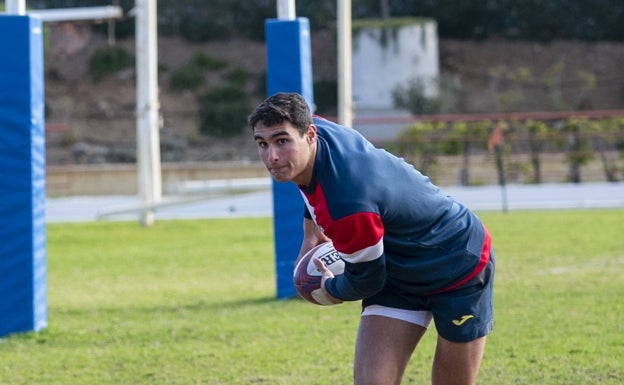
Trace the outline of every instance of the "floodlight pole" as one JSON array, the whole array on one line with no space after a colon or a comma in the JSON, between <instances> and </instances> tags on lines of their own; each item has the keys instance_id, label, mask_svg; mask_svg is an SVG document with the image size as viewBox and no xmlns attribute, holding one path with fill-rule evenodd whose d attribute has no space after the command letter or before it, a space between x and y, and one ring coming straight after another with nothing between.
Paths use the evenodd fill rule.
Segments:
<instances>
[{"instance_id":1,"label":"floodlight pole","mask_svg":"<svg viewBox=\"0 0 624 385\"><path fill-rule=\"evenodd\" d=\"M6 10L6 14L21 15L25 15L26 11L25 0L6 0L6 4L5 2L6 7L5 12Z\"/></svg>"},{"instance_id":2,"label":"floodlight pole","mask_svg":"<svg viewBox=\"0 0 624 385\"><path fill-rule=\"evenodd\" d=\"M337 0L337 28L338 78L338 122L343 125L351 127L353 122L352 83L352 53L351 0Z\"/></svg>"},{"instance_id":3,"label":"floodlight pole","mask_svg":"<svg viewBox=\"0 0 624 385\"><path fill-rule=\"evenodd\" d=\"M158 79L157 78L157 38L156 15L157 0L136 0L135 4L136 16L135 24L136 32L136 113L138 188L142 203L145 209L141 214L140 222L144 226L152 226L154 219L154 205L160 202L162 198L161 165L160 160Z\"/></svg>"}]
</instances>

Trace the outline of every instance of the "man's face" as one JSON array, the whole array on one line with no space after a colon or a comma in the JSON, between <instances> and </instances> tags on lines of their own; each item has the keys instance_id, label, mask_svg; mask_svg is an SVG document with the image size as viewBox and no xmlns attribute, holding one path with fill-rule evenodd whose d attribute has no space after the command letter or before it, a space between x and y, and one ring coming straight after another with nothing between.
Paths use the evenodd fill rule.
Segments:
<instances>
[{"instance_id":1,"label":"man's face","mask_svg":"<svg viewBox=\"0 0 624 385\"><path fill-rule=\"evenodd\" d=\"M283 123L269 127L264 126L260 121L254 128L254 138L257 145L260 158L264 163L274 179L279 182L291 181L299 185L308 185L311 180L316 148L316 127L311 124L303 136L288 120Z\"/></svg>"}]
</instances>

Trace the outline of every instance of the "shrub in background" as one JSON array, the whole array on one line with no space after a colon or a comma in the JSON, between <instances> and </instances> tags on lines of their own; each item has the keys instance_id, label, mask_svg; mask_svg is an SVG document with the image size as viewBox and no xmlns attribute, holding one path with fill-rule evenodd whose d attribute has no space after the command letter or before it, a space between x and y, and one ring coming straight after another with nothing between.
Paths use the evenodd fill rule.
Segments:
<instances>
[{"instance_id":1,"label":"shrub in background","mask_svg":"<svg viewBox=\"0 0 624 385\"><path fill-rule=\"evenodd\" d=\"M105 47L97 49L91 57L89 61L89 70L95 81L99 81L104 77L134 65L134 59L126 50L121 47L115 46L110 47Z\"/></svg>"},{"instance_id":2,"label":"shrub in background","mask_svg":"<svg viewBox=\"0 0 624 385\"><path fill-rule=\"evenodd\" d=\"M422 115L435 114L440 112L441 102L439 98L427 96L425 92L425 81L420 78L416 78L404 85L400 85L392 90L392 94L394 105L399 108L405 109L416 115Z\"/></svg>"},{"instance_id":3,"label":"shrub in background","mask_svg":"<svg viewBox=\"0 0 624 385\"><path fill-rule=\"evenodd\" d=\"M227 67L227 62L223 60L198 52L192 58L188 63L180 67L172 72L169 82L170 88L175 91L196 90L200 88L204 84L205 74L206 71L220 70Z\"/></svg>"},{"instance_id":4,"label":"shrub in background","mask_svg":"<svg viewBox=\"0 0 624 385\"><path fill-rule=\"evenodd\" d=\"M195 90L204 84L204 70L193 63L187 63L172 72L169 82L169 85L172 90L176 91Z\"/></svg>"},{"instance_id":5,"label":"shrub in background","mask_svg":"<svg viewBox=\"0 0 624 385\"><path fill-rule=\"evenodd\" d=\"M197 52L192 59L190 63L202 69L207 70L219 70L227 67L227 62L223 60L210 55L208 55L202 52Z\"/></svg>"},{"instance_id":6,"label":"shrub in background","mask_svg":"<svg viewBox=\"0 0 624 385\"><path fill-rule=\"evenodd\" d=\"M248 71L244 68L240 66L237 66L231 70L227 75L227 79L232 86L237 86L242 87L250 80L251 76Z\"/></svg>"},{"instance_id":7,"label":"shrub in background","mask_svg":"<svg viewBox=\"0 0 624 385\"><path fill-rule=\"evenodd\" d=\"M249 99L246 93L240 86L228 85L211 90L204 95L200 103L200 125L199 129L201 134L224 138L232 137L241 134L247 123L247 117L250 111Z\"/></svg>"}]
</instances>

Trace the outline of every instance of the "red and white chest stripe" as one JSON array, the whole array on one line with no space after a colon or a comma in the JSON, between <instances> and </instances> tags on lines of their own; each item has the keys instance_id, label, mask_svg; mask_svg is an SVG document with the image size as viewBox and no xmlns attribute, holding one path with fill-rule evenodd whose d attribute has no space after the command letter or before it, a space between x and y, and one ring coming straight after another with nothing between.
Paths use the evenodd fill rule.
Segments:
<instances>
[{"instance_id":1,"label":"red and white chest stripe","mask_svg":"<svg viewBox=\"0 0 624 385\"><path fill-rule=\"evenodd\" d=\"M381 257L384 251L383 244L384 227L378 214L367 212L357 212L335 221L330 215L322 188L318 186L314 193L309 195L301 192L304 201L313 220L332 241L336 249L344 260L353 263L370 261Z\"/></svg>"}]
</instances>

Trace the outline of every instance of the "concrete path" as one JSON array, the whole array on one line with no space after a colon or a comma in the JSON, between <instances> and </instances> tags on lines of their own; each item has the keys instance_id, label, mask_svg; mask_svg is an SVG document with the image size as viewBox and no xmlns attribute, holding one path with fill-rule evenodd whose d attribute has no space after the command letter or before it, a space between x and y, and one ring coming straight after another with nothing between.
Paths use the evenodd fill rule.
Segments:
<instances>
[{"instance_id":1,"label":"concrete path","mask_svg":"<svg viewBox=\"0 0 624 385\"><path fill-rule=\"evenodd\" d=\"M464 187L443 187L446 192L476 211L502 210L505 205L507 210L552 209L584 209L607 208L624 208L624 183L553 184L531 185L510 185L503 190L498 186ZM258 217L272 216L272 198L270 190L257 192L217 197L169 196L164 197L162 205L155 210L155 220L210 218ZM137 196L106 196L104 197L84 197L48 198L46 206L46 218L48 223L59 222L80 222L100 220L138 220L139 216L136 210L141 204Z\"/></svg>"}]
</instances>

